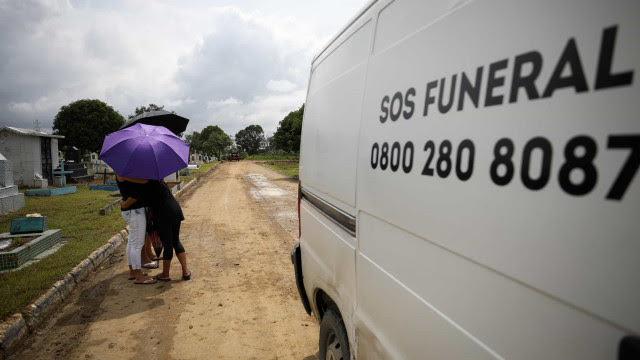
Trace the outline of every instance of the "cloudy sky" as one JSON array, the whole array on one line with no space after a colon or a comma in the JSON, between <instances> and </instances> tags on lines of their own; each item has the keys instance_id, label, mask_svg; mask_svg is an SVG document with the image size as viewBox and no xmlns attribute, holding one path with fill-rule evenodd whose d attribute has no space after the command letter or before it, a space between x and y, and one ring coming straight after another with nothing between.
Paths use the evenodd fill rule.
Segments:
<instances>
[{"instance_id":1,"label":"cloudy sky","mask_svg":"<svg viewBox=\"0 0 640 360\"><path fill-rule=\"evenodd\" d=\"M139 106L155 103L190 119L187 133L200 130L208 125L218 125L230 136L249 125L260 124L267 133L273 133L281 119L289 112L298 109L305 99L311 60L369 1L365 0L324 0L320 1L290 0L174 0L77 1L73 0L0 0L0 126L32 128L37 118L43 131L51 132L53 119L61 107L79 99L98 99L110 105L126 119Z\"/></svg>"}]
</instances>

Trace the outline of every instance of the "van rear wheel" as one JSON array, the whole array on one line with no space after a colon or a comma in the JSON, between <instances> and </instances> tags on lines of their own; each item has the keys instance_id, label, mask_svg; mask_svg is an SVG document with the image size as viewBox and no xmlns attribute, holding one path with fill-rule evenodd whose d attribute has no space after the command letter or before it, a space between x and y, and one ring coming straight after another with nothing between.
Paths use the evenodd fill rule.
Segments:
<instances>
[{"instance_id":1,"label":"van rear wheel","mask_svg":"<svg viewBox=\"0 0 640 360\"><path fill-rule=\"evenodd\" d=\"M321 322L320 328L319 351L319 358L322 360L350 360L350 352L348 339L343 321L337 310L333 308L329 308L325 313Z\"/></svg>"}]
</instances>

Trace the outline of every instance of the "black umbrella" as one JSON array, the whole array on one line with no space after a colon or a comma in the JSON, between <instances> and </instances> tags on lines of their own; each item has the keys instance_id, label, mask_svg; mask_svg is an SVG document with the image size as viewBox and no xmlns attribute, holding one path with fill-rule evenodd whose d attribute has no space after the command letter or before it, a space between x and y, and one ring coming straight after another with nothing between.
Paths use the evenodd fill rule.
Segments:
<instances>
[{"instance_id":1,"label":"black umbrella","mask_svg":"<svg viewBox=\"0 0 640 360\"><path fill-rule=\"evenodd\" d=\"M185 131L189 120L176 114L163 110L156 110L142 113L127 121L120 129L123 129L134 125L138 123L159 126L164 126L172 132L177 135Z\"/></svg>"}]
</instances>

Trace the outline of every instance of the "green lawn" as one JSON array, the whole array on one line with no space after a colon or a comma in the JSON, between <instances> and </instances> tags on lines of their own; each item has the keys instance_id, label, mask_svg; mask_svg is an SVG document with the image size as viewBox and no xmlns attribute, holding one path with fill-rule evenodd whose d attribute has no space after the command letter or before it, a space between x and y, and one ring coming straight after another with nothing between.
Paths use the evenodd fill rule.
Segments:
<instances>
[{"instance_id":1,"label":"green lawn","mask_svg":"<svg viewBox=\"0 0 640 360\"><path fill-rule=\"evenodd\" d=\"M189 171L189 175L182 175L186 173L185 172L184 170L181 171L180 176L180 180L184 182L185 185L194 179L202 176L217 164L220 162L218 161L215 162L205 163L201 165L199 169L190 169Z\"/></svg>"},{"instance_id":2,"label":"green lawn","mask_svg":"<svg viewBox=\"0 0 640 360\"><path fill-rule=\"evenodd\" d=\"M4 319L9 315L20 311L51 287L53 283L64 278L69 271L88 256L93 251L104 244L126 226L118 208L103 216L98 214L99 209L119 198L108 196L112 192L102 191L90 191L87 185L79 185L77 193L68 195L45 197L25 196L25 207L11 213L0 216L0 232L9 232L12 218L24 217L28 213L39 213L47 217L49 229L61 229L63 241L68 241L65 245L55 253L39 262L18 271L0 273L0 319Z\"/></svg>"},{"instance_id":3,"label":"green lawn","mask_svg":"<svg viewBox=\"0 0 640 360\"><path fill-rule=\"evenodd\" d=\"M274 169L279 172L285 175L298 179L299 171L299 161L271 160L263 162L259 163L270 168Z\"/></svg>"}]
</instances>

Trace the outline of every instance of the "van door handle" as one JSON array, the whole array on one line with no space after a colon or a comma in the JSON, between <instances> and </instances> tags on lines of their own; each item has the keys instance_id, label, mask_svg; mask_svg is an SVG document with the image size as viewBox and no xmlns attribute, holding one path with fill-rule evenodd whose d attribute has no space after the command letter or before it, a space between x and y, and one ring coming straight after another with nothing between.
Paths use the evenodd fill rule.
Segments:
<instances>
[{"instance_id":1,"label":"van door handle","mask_svg":"<svg viewBox=\"0 0 640 360\"><path fill-rule=\"evenodd\" d=\"M634 336L625 336L620 342L619 347L618 360L635 360L640 359L640 337Z\"/></svg>"}]
</instances>

